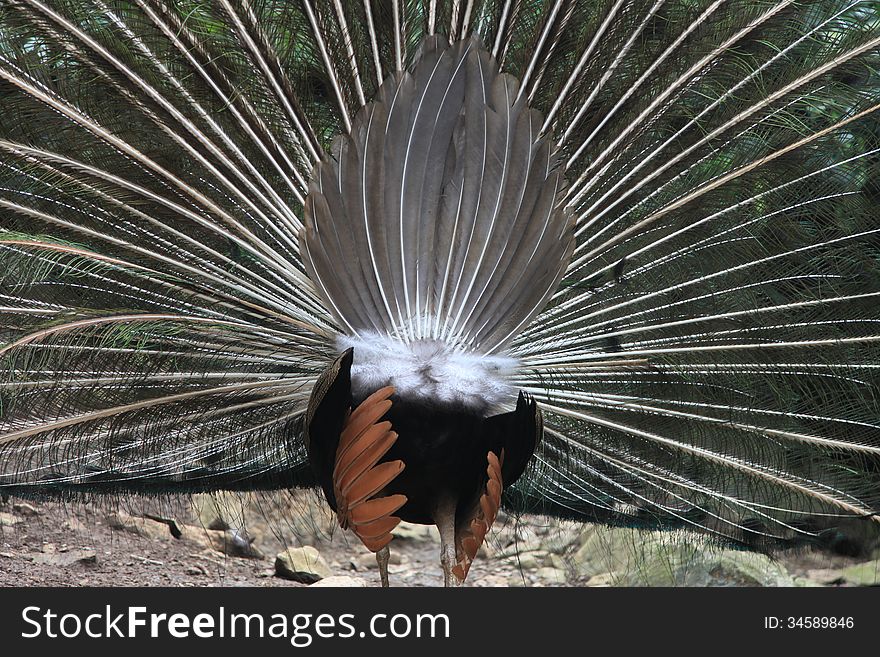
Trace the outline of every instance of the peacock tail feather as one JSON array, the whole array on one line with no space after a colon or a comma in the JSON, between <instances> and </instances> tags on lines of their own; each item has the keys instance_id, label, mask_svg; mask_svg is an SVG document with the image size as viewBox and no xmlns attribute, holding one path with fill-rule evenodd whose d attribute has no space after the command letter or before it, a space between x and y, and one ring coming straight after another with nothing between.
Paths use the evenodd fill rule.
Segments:
<instances>
[{"instance_id":1,"label":"peacock tail feather","mask_svg":"<svg viewBox=\"0 0 880 657\"><path fill-rule=\"evenodd\" d=\"M843 521L880 519L880 3L871 1L715 0L492 1L0 0L0 490L24 495L272 489L315 486L304 448L303 419L314 382L339 354L339 339L371 331L408 343L440 338L457 350L516 363L503 381L535 398L543 412L545 436L524 476L504 494L506 509L616 525L697 530L722 543L763 550L803 542L827 543L828 532ZM410 233L413 217L397 208L398 234L370 219L394 206L362 153L389 154L384 176L409 152L405 127L419 139L440 130L461 149L442 160L424 144L418 190L400 183L407 208L442 208L427 226L442 225L455 203L471 203L475 229ZM390 94L418 76L426 61L441 68L460 103L423 126L414 114L392 120ZM475 178L473 154L492 129L509 140L484 160L501 172ZM474 120L473 71L487 71L486 119ZM548 226L509 209L530 186ZM339 173L359 170L374 177L353 182ZM365 130L376 117L385 120L386 133ZM453 102L441 93L431 101L440 109ZM446 266L435 270L426 254L435 253ZM360 215L352 199L369 199Z\"/></svg>"}]
</instances>

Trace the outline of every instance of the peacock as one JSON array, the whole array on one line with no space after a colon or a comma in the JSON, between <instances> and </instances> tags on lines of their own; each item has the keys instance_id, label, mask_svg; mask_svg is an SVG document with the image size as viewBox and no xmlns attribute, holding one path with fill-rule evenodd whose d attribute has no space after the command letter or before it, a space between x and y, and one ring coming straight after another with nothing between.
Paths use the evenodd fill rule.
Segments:
<instances>
[{"instance_id":1,"label":"peacock","mask_svg":"<svg viewBox=\"0 0 880 657\"><path fill-rule=\"evenodd\" d=\"M880 2L855 0L448 0L0 0L0 493L74 500L97 496L320 488L340 523L376 555L385 587L392 531L401 520L438 526L445 585L461 584L501 510L607 525L681 531L716 544L766 552L807 544L832 551L846 526L877 527L880 508Z\"/></svg>"}]
</instances>

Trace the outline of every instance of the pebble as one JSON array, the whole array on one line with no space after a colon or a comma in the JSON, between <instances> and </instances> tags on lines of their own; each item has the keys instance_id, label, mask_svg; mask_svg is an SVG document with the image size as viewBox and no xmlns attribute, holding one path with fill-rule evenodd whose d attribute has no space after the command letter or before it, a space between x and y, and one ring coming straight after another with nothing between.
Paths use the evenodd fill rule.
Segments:
<instances>
[{"instance_id":1,"label":"pebble","mask_svg":"<svg viewBox=\"0 0 880 657\"><path fill-rule=\"evenodd\" d=\"M568 578L566 571L558 568L550 567L542 567L535 572L536 577L548 583L559 584L564 584L567 582Z\"/></svg>"},{"instance_id":2,"label":"pebble","mask_svg":"<svg viewBox=\"0 0 880 657\"><path fill-rule=\"evenodd\" d=\"M534 580L534 576L530 577L526 576L522 573L517 572L511 575L507 579L507 585L510 587L521 587L530 586Z\"/></svg>"},{"instance_id":3,"label":"pebble","mask_svg":"<svg viewBox=\"0 0 880 657\"><path fill-rule=\"evenodd\" d=\"M9 513L4 512L0 512L0 527L10 527L15 525L21 522L21 519Z\"/></svg>"},{"instance_id":4,"label":"pebble","mask_svg":"<svg viewBox=\"0 0 880 657\"><path fill-rule=\"evenodd\" d=\"M813 580L801 577L794 577L794 585L798 587L817 588L817 587L822 588L823 584Z\"/></svg>"},{"instance_id":5,"label":"pebble","mask_svg":"<svg viewBox=\"0 0 880 657\"><path fill-rule=\"evenodd\" d=\"M63 522L61 527L67 531L82 533L88 533L88 527L82 522L75 518L71 518Z\"/></svg>"},{"instance_id":6,"label":"pebble","mask_svg":"<svg viewBox=\"0 0 880 657\"><path fill-rule=\"evenodd\" d=\"M228 556L255 559L260 559L264 557L263 553L254 545L255 539L242 532L234 530L201 530L202 534L207 540L208 545L216 551Z\"/></svg>"},{"instance_id":7,"label":"pebble","mask_svg":"<svg viewBox=\"0 0 880 657\"><path fill-rule=\"evenodd\" d=\"M378 564L374 553L368 552L353 558L350 563L354 570L359 571L378 570ZM389 558L389 565L401 565L409 561L408 559L398 551L391 551Z\"/></svg>"},{"instance_id":8,"label":"pebble","mask_svg":"<svg viewBox=\"0 0 880 657\"><path fill-rule=\"evenodd\" d=\"M806 575L808 580L817 582L823 585L834 586L843 584L845 581L841 571L833 569L812 569L807 571Z\"/></svg>"},{"instance_id":9,"label":"pebble","mask_svg":"<svg viewBox=\"0 0 880 657\"><path fill-rule=\"evenodd\" d=\"M436 526L432 525L421 525L413 523L401 522L392 531L392 535L401 540L439 542L439 532Z\"/></svg>"},{"instance_id":10,"label":"pebble","mask_svg":"<svg viewBox=\"0 0 880 657\"><path fill-rule=\"evenodd\" d=\"M111 514L106 517L106 521L109 527L115 530L129 532L146 538L155 539L170 539L172 536L169 526L165 523L150 519L135 517L121 512Z\"/></svg>"},{"instance_id":11,"label":"pebble","mask_svg":"<svg viewBox=\"0 0 880 657\"><path fill-rule=\"evenodd\" d=\"M341 575L325 577L311 585L313 587L366 587L366 583L361 579L349 576Z\"/></svg>"},{"instance_id":12,"label":"pebble","mask_svg":"<svg viewBox=\"0 0 880 657\"><path fill-rule=\"evenodd\" d=\"M225 530L245 526L245 519L243 513L243 502L240 496L234 493L218 491L220 492L201 494L194 496L193 503L200 525L212 530Z\"/></svg>"},{"instance_id":13,"label":"pebble","mask_svg":"<svg viewBox=\"0 0 880 657\"><path fill-rule=\"evenodd\" d=\"M549 561L549 557L548 553L541 551L525 552L508 557L507 562L518 568L528 571L532 571L537 570L545 565Z\"/></svg>"},{"instance_id":14,"label":"pebble","mask_svg":"<svg viewBox=\"0 0 880 657\"><path fill-rule=\"evenodd\" d=\"M276 574L283 578L307 584L312 584L322 579L330 577L332 573L324 558L320 554L317 549L311 546L296 548L290 548L278 554L275 563Z\"/></svg>"},{"instance_id":15,"label":"pebble","mask_svg":"<svg viewBox=\"0 0 880 657\"><path fill-rule=\"evenodd\" d=\"M609 587L614 586L617 575L614 573L609 572L607 573L603 573L593 576L586 581L586 586L593 587Z\"/></svg>"},{"instance_id":16,"label":"pebble","mask_svg":"<svg viewBox=\"0 0 880 657\"><path fill-rule=\"evenodd\" d=\"M875 586L880 585L880 559L859 564L843 569L839 571L841 578L848 584L856 586Z\"/></svg>"},{"instance_id":17,"label":"pebble","mask_svg":"<svg viewBox=\"0 0 880 657\"><path fill-rule=\"evenodd\" d=\"M65 567L80 563L90 565L97 563L97 559L96 550L89 548L84 548L73 550L63 553L49 553L45 554L41 553L32 556L32 561L36 564Z\"/></svg>"},{"instance_id":18,"label":"pebble","mask_svg":"<svg viewBox=\"0 0 880 657\"><path fill-rule=\"evenodd\" d=\"M491 574L493 575L487 575L481 578L474 579L473 584L478 587L509 587L509 576L497 575Z\"/></svg>"},{"instance_id":19,"label":"pebble","mask_svg":"<svg viewBox=\"0 0 880 657\"><path fill-rule=\"evenodd\" d=\"M41 511L32 505L25 503L14 503L12 506L13 512L14 512L22 516L31 517L40 515Z\"/></svg>"},{"instance_id":20,"label":"pebble","mask_svg":"<svg viewBox=\"0 0 880 657\"><path fill-rule=\"evenodd\" d=\"M558 554L550 553L548 560L544 562L550 566L562 570L569 570L569 564L565 558Z\"/></svg>"}]
</instances>

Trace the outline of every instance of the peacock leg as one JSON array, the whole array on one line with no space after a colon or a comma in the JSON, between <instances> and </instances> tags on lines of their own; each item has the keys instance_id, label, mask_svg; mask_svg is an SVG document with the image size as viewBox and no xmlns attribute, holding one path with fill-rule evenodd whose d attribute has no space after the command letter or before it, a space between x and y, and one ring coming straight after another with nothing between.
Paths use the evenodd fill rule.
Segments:
<instances>
[{"instance_id":1,"label":"peacock leg","mask_svg":"<svg viewBox=\"0 0 880 657\"><path fill-rule=\"evenodd\" d=\"M385 588L389 587L388 566L390 558L390 550L388 544L376 553L376 557L381 580L381 586Z\"/></svg>"},{"instance_id":2,"label":"peacock leg","mask_svg":"<svg viewBox=\"0 0 880 657\"><path fill-rule=\"evenodd\" d=\"M455 541L455 525L456 503L454 499L446 497L438 505L434 515L434 519L440 533L441 545L440 563L444 573L444 586L449 587L458 586L463 582L454 574L453 569L457 564Z\"/></svg>"}]
</instances>

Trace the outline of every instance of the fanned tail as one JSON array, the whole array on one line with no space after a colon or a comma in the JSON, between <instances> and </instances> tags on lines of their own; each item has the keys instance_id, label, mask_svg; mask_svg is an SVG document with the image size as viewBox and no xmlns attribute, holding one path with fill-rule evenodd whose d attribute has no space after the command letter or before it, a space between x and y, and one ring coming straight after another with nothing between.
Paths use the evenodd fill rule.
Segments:
<instances>
[{"instance_id":1,"label":"fanned tail","mask_svg":"<svg viewBox=\"0 0 880 657\"><path fill-rule=\"evenodd\" d=\"M338 353L336 337L361 331L459 339L494 354L503 350L520 364L502 380L534 396L545 416L545 438L528 472L503 494L507 508L615 524L699 530L720 541L759 549L818 539L847 518L875 521L880 507L880 359L878 199L880 18L875 3L855 0L812 3L668 0L530 3L512 1L304 3L225 1L214 3L8 0L0 5L0 397L0 485L10 490L188 490L309 484L300 422L314 381ZM364 214L343 213L363 238L335 243L316 220L327 250L304 258L299 237L310 216L343 217L326 187L334 153L344 171L381 149L383 171L405 166L395 154L406 134L365 133L372 117L388 120L392 94L431 56L451 63L496 61L500 72L487 95L493 112L521 109L516 126L528 124L531 161L558 146L551 175L560 185L550 203L575 241L560 240L544 242L506 211L514 184L485 185L501 202L494 234L506 231L504 248L486 232L462 261L411 259L451 244L448 231L404 231L384 242L373 209L388 202L381 183L345 178L345 198L368 199ZM471 163L447 157L404 194L404 206L442 226L458 197L440 194L444 184L482 213ZM436 128L472 146L473 125L466 120L463 136L454 121ZM491 274L500 267L543 282L533 288ZM546 262L547 272L527 268L528 256ZM464 56L469 44L480 42L486 54ZM321 257L333 266L334 279L314 264Z\"/></svg>"},{"instance_id":2,"label":"fanned tail","mask_svg":"<svg viewBox=\"0 0 880 657\"><path fill-rule=\"evenodd\" d=\"M575 47L572 74L547 78L537 92L553 97L547 124L560 132L571 186L566 200L576 216L578 244L565 279L546 310L517 340L512 351L525 365L515 384L535 395L545 413L547 436L530 482L519 484L520 508L632 526L702 530L719 541L763 549L801 542L832 543L834 527L853 519L877 520L880 507L880 435L878 395L880 269L876 185L880 83L872 66L880 45L880 16L869 2L814 3L808 11L793 3L702 3L687 9L677 3L604 3Z\"/></svg>"},{"instance_id":3,"label":"fanned tail","mask_svg":"<svg viewBox=\"0 0 880 657\"><path fill-rule=\"evenodd\" d=\"M0 488L31 495L129 491L152 492L285 487L312 483L301 438L302 417L315 378L333 355L327 339L336 331L300 264L297 242L306 173L321 149L266 32L271 27L246 4L218 3L182 13L180 6L154 2L94 3L11 1L0 5L0 83L4 106L0 146Z\"/></svg>"}]
</instances>

